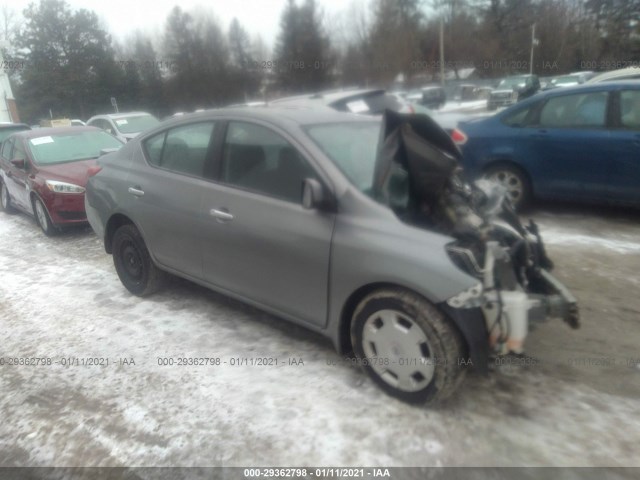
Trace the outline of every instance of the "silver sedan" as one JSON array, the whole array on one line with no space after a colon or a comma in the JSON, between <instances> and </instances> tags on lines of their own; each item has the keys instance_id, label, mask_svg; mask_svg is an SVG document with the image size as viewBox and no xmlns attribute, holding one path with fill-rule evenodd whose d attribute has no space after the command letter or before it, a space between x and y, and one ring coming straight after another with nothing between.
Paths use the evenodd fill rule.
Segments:
<instances>
[{"instance_id":1,"label":"silver sedan","mask_svg":"<svg viewBox=\"0 0 640 480\"><path fill-rule=\"evenodd\" d=\"M460 181L458 163L460 153L447 134L426 116L385 113L382 119L328 111L288 108L234 109L201 112L172 119L130 141L119 151L100 158L101 169L89 179L85 201L88 220L114 259L115 269L126 288L138 296L157 292L169 272L241 300L328 336L340 352L352 353L374 381L390 395L415 404L446 399L459 384L470 365L485 372L491 355L521 354L529 325L556 316L577 327L577 309L572 295L547 272L551 267L535 225L522 226L495 185L469 186Z\"/></svg>"}]
</instances>

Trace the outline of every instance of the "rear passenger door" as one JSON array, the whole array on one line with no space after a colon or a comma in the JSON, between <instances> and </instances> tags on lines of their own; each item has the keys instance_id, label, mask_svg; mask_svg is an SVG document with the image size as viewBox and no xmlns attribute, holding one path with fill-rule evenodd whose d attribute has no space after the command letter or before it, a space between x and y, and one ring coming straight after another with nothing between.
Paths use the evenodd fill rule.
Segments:
<instances>
[{"instance_id":1,"label":"rear passenger door","mask_svg":"<svg viewBox=\"0 0 640 480\"><path fill-rule=\"evenodd\" d=\"M546 178L540 186L539 194L566 198L603 199L607 194L607 179L611 154L611 138L608 125L608 105L609 93L605 91L575 93L550 97L542 107L537 125L529 131L538 171Z\"/></svg>"},{"instance_id":2,"label":"rear passenger door","mask_svg":"<svg viewBox=\"0 0 640 480\"><path fill-rule=\"evenodd\" d=\"M202 229L204 274L208 282L228 292L270 308L281 314L318 326L324 326L326 321L330 246L334 222L334 213L303 209L302 204L302 184L304 178L312 177L322 181L317 171L293 138L268 126L244 121L230 121L221 145L218 183L211 184L204 195L202 216L207 219Z\"/></svg>"},{"instance_id":3,"label":"rear passenger door","mask_svg":"<svg viewBox=\"0 0 640 480\"><path fill-rule=\"evenodd\" d=\"M162 265L196 278L202 278L201 235L201 201L203 193L209 183L211 151L210 147L216 126L212 120L174 127L142 140L142 150L138 152L127 180L130 209L154 258Z\"/></svg>"},{"instance_id":4,"label":"rear passenger door","mask_svg":"<svg viewBox=\"0 0 640 480\"><path fill-rule=\"evenodd\" d=\"M612 199L626 203L640 204L640 89L634 89L626 88L616 93L616 102L614 127L611 132L612 138L611 166L608 189L608 194Z\"/></svg>"}]
</instances>

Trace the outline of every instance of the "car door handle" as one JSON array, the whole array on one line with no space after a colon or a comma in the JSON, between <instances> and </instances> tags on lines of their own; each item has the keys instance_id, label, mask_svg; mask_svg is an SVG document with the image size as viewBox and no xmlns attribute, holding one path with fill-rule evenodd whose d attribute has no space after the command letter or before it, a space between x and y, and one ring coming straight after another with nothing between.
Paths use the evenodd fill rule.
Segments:
<instances>
[{"instance_id":1,"label":"car door handle","mask_svg":"<svg viewBox=\"0 0 640 480\"><path fill-rule=\"evenodd\" d=\"M217 219L217 220L222 222L226 221L230 221L234 219L233 215L227 211L215 209L211 209L209 213L210 213L210 215Z\"/></svg>"},{"instance_id":2,"label":"car door handle","mask_svg":"<svg viewBox=\"0 0 640 480\"><path fill-rule=\"evenodd\" d=\"M141 188L138 186L133 187L129 187L127 191L137 197L140 197L144 195L144 191L140 189Z\"/></svg>"}]
</instances>

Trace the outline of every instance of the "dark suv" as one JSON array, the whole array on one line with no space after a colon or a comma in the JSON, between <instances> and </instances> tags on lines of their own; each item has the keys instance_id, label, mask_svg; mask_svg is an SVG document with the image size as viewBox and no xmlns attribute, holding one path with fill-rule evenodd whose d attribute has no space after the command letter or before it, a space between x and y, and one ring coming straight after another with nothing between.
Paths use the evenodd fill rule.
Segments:
<instances>
[{"instance_id":1,"label":"dark suv","mask_svg":"<svg viewBox=\"0 0 640 480\"><path fill-rule=\"evenodd\" d=\"M540 89L540 83L538 75L520 75L508 77L501 80L497 88L491 92L487 103L488 110L494 110L499 107L511 105L522 99L530 97Z\"/></svg>"}]
</instances>

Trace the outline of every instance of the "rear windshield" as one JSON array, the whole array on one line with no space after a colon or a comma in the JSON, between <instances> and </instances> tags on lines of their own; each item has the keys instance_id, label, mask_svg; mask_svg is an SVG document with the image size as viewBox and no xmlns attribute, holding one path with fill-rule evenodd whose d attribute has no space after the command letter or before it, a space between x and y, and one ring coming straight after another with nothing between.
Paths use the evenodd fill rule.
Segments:
<instances>
[{"instance_id":1,"label":"rear windshield","mask_svg":"<svg viewBox=\"0 0 640 480\"><path fill-rule=\"evenodd\" d=\"M84 132L57 134L32 138L28 142L35 163L39 165L46 165L90 159L99 157L101 150L117 148L121 147L123 143L111 135L103 131L84 131Z\"/></svg>"},{"instance_id":2,"label":"rear windshield","mask_svg":"<svg viewBox=\"0 0 640 480\"><path fill-rule=\"evenodd\" d=\"M135 115L137 116L121 117L113 120L117 128L120 132L125 134L142 132L155 126L160 123L158 119L151 115Z\"/></svg>"},{"instance_id":3,"label":"rear windshield","mask_svg":"<svg viewBox=\"0 0 640 480\"><path fill-rule=\"evenodd\" d=\"M378 141L380 133L380 122L353 122L349 123L323 124L310 126L306 128L307 133L311 138L358 189L366 193L370 192L373 183Z\"/></svg>"}]
</instances>

